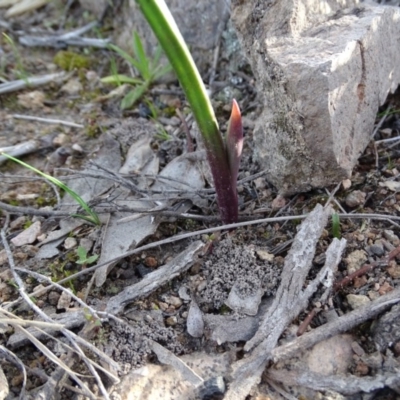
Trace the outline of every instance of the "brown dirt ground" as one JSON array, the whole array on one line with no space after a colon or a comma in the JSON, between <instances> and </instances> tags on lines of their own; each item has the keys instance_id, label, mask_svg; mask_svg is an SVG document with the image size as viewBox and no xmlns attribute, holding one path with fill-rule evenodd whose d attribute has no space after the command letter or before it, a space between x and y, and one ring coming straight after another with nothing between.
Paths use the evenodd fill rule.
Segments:
<instances>
[{"instance_id":1,"label":"brown dirt ground","mask_svg":"<svg viewBox=\"0 0 400 400\"><path fill-rule=\"evenodd\" d=\"M123 366L125 372L155 359L142 337L150 337L178 355L200 350L220 353L233 349L234 345L218 345L208 340L200 341L191 337L186 330L185 321L189 307L189 301L177 301L179 289L184 285L195 287L204 282L198 301L203 313L230 313L224 302L237 274L248 274L263 263L259 258L250 262L252 249L263 248L276 255L270 271L259 271L255 276L268 286L268 295L272 297L279 282L279 272L299 221L251 226L238 229L227 238L225 234L213 240L213 251L184 274L145 298L130 305L132 331L111 322L94 331L92 341ZM118 127L127 118L149 118L150 111L143 98L134 109L122 112L119 106L120 98L98 101L100 97L108 94L111 88L99 82L98 78L110 74L111 57L107 50L70 49L86 56L89 66L74 71L67 81L76 80L82 87L76 92L68 93L59 89L61 85L52 83L33 90L29 89L0 96L0 148L33 139L49 138L43 148L22 159L41 170L49 169L49 160L60 145L70 148L77 143L84 151L73 151L66 163L69 168L79 169L99 148L99 137L109 126ZM398 216L400 195L382 183L399 177L400 161L398 146L378 145L376 153L372 142L360 159L347 190L341 186L335 196L334 208L339 211L339 204L347 213L371 213ZM340 235L349 241L336 278L337 282L348 275L353 256L358 267L384 260L391 250L400 245L400 226L394 221L342 219L340 223ZM330 195L323 189L285 199L277 208L277 191L262 177L239 186L241 214L262 217L301 215L308 212L318 203L324 204ZM101 309L109 297L121 291L125 286L139 281L144 274L162 264L185 248L190 241L173 244L166 249L155 248L120 261L109 276L105 286L92 289L87 299L88 304ZM31 179L34 175L8 161L0 167L1 201L20 206L40 207L54 204L54 192L43 180ZM330 307L342 315L351 310L348 299L349 294L363 295L372 300L399 286L400 268L395 259L388 264L373 268L332 294ZM9 81L18 78L19 74L39 75L61 70L52 63L57 50L16 46L17 51L1 37L0 44L4 52L0 67L0 77ZM75 251L60 247L61 254L53 259L37 261L34 257L39 243L12 249L17 265L34 270L55 279L61 279L70 271L75 272L81 268L76 263ZM247 71L241 71L242 80L238 88L246 93L241 104L245 120L246 142L239 180L260 171L252 159L251 131L252 123L258 111L256 97ZM186 104L175 83L155 85L145 98L156 106L165 129L169 132L175 128L169 124L174 114L174 107ZM27 390L32 391L44 383L43 374L51 375L55 367L36 347L28 344L15 351L18 356L29 368ZM147 239L144 244L180 233L216 226L217 222L198 221L181 218L164 218L155 235ZM22 27L56 27L60 18L60 8L49 6L33 15L17 18L5 31L11 36ZM388 99L381 112L391 103L393 112L387 117L374 140L388 139L397 135L400 129L400 92ZM155 136L152 146L161 159L161 167L185 149L185 134L183 130L173 141L164 141ZM59 219L10 214L11 223L6 232L9 241L36 220L57 226ZM372 323L367 323L352 332L354 340L368 355L378 351ZM18 294L10 278L8 261L4 259L0 267L0 297L2 304L17 299ZM2 359L1 364L8 380L11 394L17 396L21 390L22 374L12 361ZM83 129L16 119L11 114L24 114L70 121L85 125ZM378 372L355 353L347 369L356 376L368 376ZM60 292L54 290L37 299L37 304L48 313L55 312ZM84 25L91 17L74 6L66 19L66 28ZM382 339L381 353L386 357L388 347L399 363L400 351L400 337L397 330L388 342ZM328 226L318 245L313 274L321 264L324 252L332 237L332 227ZM387 387L375 392L369 399L397 399L399 395ZM90 279L89 274L73 282L71 287L81 297ZM227 120L229 110L219 101L215 102L219 120ZM77 239L88 237L95 230L89 224L74 233ZM228 272L217 264L226 252L230 254L229 262L234 266ZM12 310L20 317L29 319L35 317L27 306ZM5 347L13 329L5 328L0 331L0 344ZM192 208L191 213L214 215L217 211L213 203L207 210ZM22 274L28 294L39 282ZM323 325L324 317L316 317L308 329ZM73 398L73 393L66 385L61 391L63 398ZM218 82L230 83L222 70L217 70ZM294 323L300 323L312 308L311 304ZM51 340L45 343L57 353L57 344ZM5 211L0 216L1 225L5 224L6 216ZM143 321L144 311L152 317ZM172 94L159 94L163 90L170 90ZM68 307L73 308L77 305L72 301ZM117 65L124 73L124 64ZM121 143L125 151L128 143Z\"/></svg>"}]
</instances>

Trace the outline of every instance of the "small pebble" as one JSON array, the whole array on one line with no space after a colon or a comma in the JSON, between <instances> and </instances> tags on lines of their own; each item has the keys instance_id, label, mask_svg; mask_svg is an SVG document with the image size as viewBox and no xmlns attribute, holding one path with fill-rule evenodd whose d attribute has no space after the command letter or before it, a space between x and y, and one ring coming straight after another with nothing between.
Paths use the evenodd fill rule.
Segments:
<instances>
[{"instance_id":1,"label":"small pebble","mask_svg":"<svg viewBox=\"0 0 400 400\"><path fill-rule=\"evenodd\" d=\"M356 190L348 194L345 200L346 205L352 208L359 206L363 204L364 204L366 197L366 193L358 190Z\"/></svg>"},{"instance_id":2,"label":"small pebble","mask_svg":"<svg viewBox=\"0 0 400 400\"><path fill-rule=\"evenodd\" d=\"M367 261L367 257L364 251L362 250L356 250L352 252L345 258L345 260L347 264L347 269L349 273L352 273L361 268L363 264Z\"/></svg>"},{"instance_id":3,"label":"small pebble","mask_svg":"<svg viewBox=\"0 0 400 400\"><path fill-rule=\"evenodd\" d=\"M360 295L350 294L346 296L346 298L349 304L353 310L362 306L369 303L371 301L370 300L367 296L363 295Z\"/></svg>"},{"instance_id":4,"label":"small pebble","mask_svg":"<svg viewBox=\"0 0 400 400\"><path fill-rule=\"evenodd\" d=\"M345 190L349 189L350 188L352 183L350 179L346 179L342 181L342 185Z\"/></svg>"},{"instance_id":5,"label":"small pebble","mask_svg":"<svg viewBox=\"0 0 400 400\"><path fill-rule=\"evenodd\" d=\"M204 382L202 387L200 390L200 398L205 400L208 399L223 395L225 393L226 389L225 383L222 376L217 376L219 377L214 377Z\"/></svg>"},{"instance_id":6,"label":"small pebble","mask_svg":"<svg viewBox=\"0 0 400 400\"><path fill-rule=\"evenodd\" d=\"M190 294L188 292L188 288L186 286L182 285L179 289L178 293L180 298L185 301L190 301L191 299Z\"/></svg>"},{"instance_id":7,"label":"small pebble","mask_svg":"<svg viewBox=\"0 0 400 400\"><path fill-rule=\"evenodd\" d=\"M254 182L255 186L257 189L261 189L265 188L266 184L265 179L262 177L255 179Z\"/></svg>"},{"instance_id":8,"label":"small pebble","mask_svg":"<svg viewBox=\"0 0 400 400\"><path fill-rule=\"evenodd\" d=\"M39 291L46 288L45 287L45 286L41 284L37 285L36 288L35 286L33 290L34 292ZM41 294L37 294L36 297L40 297L44 295L45 294L44 290Z\"/></svg>"},{"instance_id":9,"label":"small pebble","mask_svg":"<svg viewBox=\"0 0 400 400\"><path fill-rule=\"evenodd\" d=\"M177 323L177 318L176 316L172 316L167 318L166 319L165 321L167 326L175 326Z\"/></svg>"},{"instance_id":10,"label":"small pebble","mask_svg":"<svg viewBox=\"0 0 400 400\"><path fill-rule=\"evenodd\" d=\"M160 301L158 303L159 308L163 311L166 311L168 308L168 304Z\"/></svg>"},{"instance_id":11,"label":"small pebble","mask_svg":"<svg viewBox=\"0 0 400 400\"><path fill-rule=\"evenodd\" d=\"M142 278L149 273L152 272L150 268L148 268L142 264L141 263L137 265L136 268L137 271Z\"/></svg>"},{"instance_id":12,"label":"small pebble","mask_svg":"<svg viewBox=\"0 0 400 400\"><path fill-rule=\"evenodd\" d=\"M76 95L80 93L83 89L83 87L78 78L72 78L65 84L61 87L60 91L72 96L72 95Z\"/></svg>"},{"instance_id":13,"label":"small pebble","mask_svg":"<svg viewBox=\"0 0 400 400\"><path fill-rule=\"evenodd\" d=\"M393 290L393 288L388 282L384 282L379 289L378 292L381 295L383 295Z\"/></svg>"},{"instance_id":14,"label":"small pebble","mask_svg":"<svg viewBox=\"0 0 400 400\"><path fill-rule=\"evenodd\" d=\"M69 137L64 133L60 133L54 138L52 142L54 146L58 147L66 145L69 141Z\"/></svg>"},{"instance_id":15,"label":"small pebble","mask_svg":"<svg viewBox=\"0 0 400 400\"><path fill-rule=\"evenodd\" d=\"M166 302L174 307L176 308L174 309L181 307L182 303L183 303L181 299L179 297L173 296L168 296L165 300Z\"/></svg>"},{"instance_id":16,"label":"small pebble","mask_svg":"<svg viewBox=\"0 0 400 400\"><path fill-rule=\"evenodd\" d=\"M385 238L391 242L392 244L396 246L400 244L400 240L397 235L396 236L392 230L384 230L383 234Z\"/></svg>"},{"instance_id":17,"label":"small pebble","mask_svg":"<svg viewBox=\"0 0 400 400\"><path fill-rule=\"evenodd\" d=\"M71 299L72 299L70 294L69 294L68 290L64 290L61 295L57 304L57 309L60 310L67 309L70 307Z\"/></svg>"},{"instance_id":18,"label":"small pebble","mask_svg":"<svg viewBox=\"0 0 400 400\"><path fill-rule=\"evenodd\" d=\"M394 279L399 279L400 277L400 266L395 260L391 260L387 269L388 274Z\"/></svg>"},{"instance_id":19,"label":"small pebble","mask_svg":"<svg viewBox=\"0 0 400 400\"><path fill-rule=\"evenodd\" d=\"M83 149L82 148L79 144L76 143L72 145L72 150L78 153L83 153Z\"/></svg>"},{"instance_id":20,"label":"small pebble","mask_svg":"<svg viewBox=\"0 0 400 400\"><path fill-rule=\"evenodd\" d=\"M384 255L384 251L383 246L378 245L374 244L369 247L372 253L380 257Z\"/></svg>"},{"instance_id":21,"label":"small pebble","mask_svg":"<svg viewBox=\"0 0 400 400\"><path fill-rule=\"evenodd\" d=\"M200 292L204 290L205 290L206 286L207 288L207 283L206 281L202 281L198 284L197 289L197 291Z\"/></svg>"},{"instance_id":22,"label":"small pebble","mask_svg":"<svg viewBox=\"0 0 400 400\"><path fill-rule=\"evenodd\" d=\"M72 237L69 237L65 239L64 244L64 248L67 250L69 250L73 248L77 247L77 241L76 239Z\"/></svg>"},{"instance_id":23,"label":"small pebble","mask_svg":"<svg viewBox=\"0 0 400 400\"><path fill-rule=\"evenodd\" d=\"M58 302L60 297L60 293L59 293L55 291L51 291L48 295L48 301L51 305L56 306Z\"/></svg>"},{"instance_id":24,"label":"small pebble","mask_svg":"<svg viewBox=\"0 0 400 400\"><path fill-rule=\"evenodd\" d=\"M154 257L149 256L145 258L144 263L147 267L152 268L156 268L158 266L158 262L157 261Z\"/></svg>"},{"instance_id":25,"label":"small pebble","mask_svg":"<svg viewBox=\"0 0 400 400\"><path fill-rule=\"evenodd\" d=\"M357 343L359 342L353 341L351 344L352 350L353 348L354 353L361 357L362 356L366 353L365 352L363 348Z\"/></svg>"},{"instance_id":26,"label":"small pebble","mask_svg":"<svg viewBox=\"0 0 400 400\"><path fill-rule=\"evenodd\" d=\"M267 251L262 249L257 249L256 252L257 256L258 255L261 260L271 262L274 260L275 256Z\"/></svg>"},{"instance_id":27,"label":"small pebble","mask_svg":"<svg viewBox=\"0 0 400 400\"><path fill-rule=\"evenodd\" d=\"M359 375L364 376L368 374L369 372L369 368L364 362L360 361L359 363L358 361L356 368L355 367L355 372Z\"/></svg>"}]
</instances>

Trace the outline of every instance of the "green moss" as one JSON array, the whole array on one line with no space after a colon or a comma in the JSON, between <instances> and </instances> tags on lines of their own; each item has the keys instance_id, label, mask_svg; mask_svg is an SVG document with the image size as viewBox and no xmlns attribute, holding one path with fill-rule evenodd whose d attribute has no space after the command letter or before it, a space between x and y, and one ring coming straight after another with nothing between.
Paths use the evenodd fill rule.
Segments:
<instances>
[{"instance_id":1,"label":"green moss","mask_svg":"<svg viewBox=\"0 0 400 400\"><path fill-rule=\"evenodd\" d=\"M23 226L24 230L27 229L32 225L32 221L30 220L28 220L28 222L27 220Z\"/></svg>"},{"instance_id":2,"label":"green moss","mask_svg":"<svg viewBox=\"0 0 400 400\"><path fill-rule=\"evenodd\" d=\"M58 52L55 56L53 60L54 63L61 68L66 71L70 71L75 69L88 68L90 64L90 59L87 57L77 53L70 51L62 51L64 50Z\"/></svg>"},{"instance_id":3,"label":"green moss","mask_svg":"<svg viewBox=\"0 0 400 400\"><path fill-rule=\"evenodd\" d=\"M99 136L101 132L100 131L99 127L96 125L90 125L86 127L86 135L90 138L95 138Z\"/></svg>"},{"instance_id":4,"label":"green moss","mask_svg":"<svg viewBox=\"0 0 400 400\"><path fill-rule=\"evenodd\" d=\"M57 201L55 197L49 198L47 198L43 196L39 196L36 200L36 205L40 206L38 207L53 206L57 204Z\"/></svg>"}]
</instances>

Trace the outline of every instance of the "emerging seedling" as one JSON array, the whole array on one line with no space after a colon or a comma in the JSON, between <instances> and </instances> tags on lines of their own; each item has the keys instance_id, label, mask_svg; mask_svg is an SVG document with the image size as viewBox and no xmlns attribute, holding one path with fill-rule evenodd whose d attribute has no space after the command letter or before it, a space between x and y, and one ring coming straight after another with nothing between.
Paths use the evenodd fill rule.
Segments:
<instances>
[{"instance_id":1,"label":"emerging seedling","mask_svg":"<svg viewBox=\"0 0 400 400\"><path fill-rule=\"evenodd\" d=\"M236 182L243 143L243 134L240 110L235 100L234 101L227 134L224 141L219 130L212 105L198 70L177 25L164 0L136 0L144 16L148 22L170 62L186 95L202 135L213 177L221 218L224 223L233 223L238 221L238 201L236 187Z\"/></svg>"},{"instance_id":2,"label":"emerging seedling","mask_svg":"<svg viewBox=\"0 0 400 400\"><path fill-rule=\"evenodd\" d=\"M78 261L77 259L76 264L82 265L85 266L89 264L93 263L97 260L99 256L97 255L93 255L89 257L87 255L87 251L83 246L79 246L76 251L77 257L78 255Z\"/></svg>"},{"instance_id":3,"label":"emerging seedling","mask_svg":"<svg viewBox=\"0 0 400 400\"><path fill-rule=\"evenodd\" d=\"M43 177L57 186L66 192L86 211L88 215L77 214L73 214L70 216L80 218L96 225L101 225L101 223L98 216L78 194L63 183L57 179L52 176L42 172L41 171L26 163L3 152L0 154L21 165L30 170Z\"/></svg>"},{"instance_id":4,"label":"emerging seedling","mask_svg":"<svg viewBox=\"0 0 400 400\"><path fill-rule=\"evenodd\" d=\"M123 50L113 44L109 45L109 48L117 53L131 65L138 72L138 77L131 77L116 73L101 80L102 82L120 85L125 83L135 86L123 99L121 103L121 108L126 109L132 107L147 91L153 82L160 78L167 73L171 71L171 65L162 66L160 63L160 59L162 54L162 49L159 45L155 51L154 57L151 59L147 57L140 38L138 34L134 31L133 36L132 48L133 56L132 56Z\"/></svg>"}]
</instances>

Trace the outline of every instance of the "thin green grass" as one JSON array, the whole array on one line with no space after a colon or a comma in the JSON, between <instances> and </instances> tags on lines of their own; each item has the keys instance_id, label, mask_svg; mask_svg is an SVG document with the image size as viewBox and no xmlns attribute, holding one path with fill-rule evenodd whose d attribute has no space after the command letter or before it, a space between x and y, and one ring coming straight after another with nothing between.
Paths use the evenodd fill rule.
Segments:
<instances>
[{"instance_id":1,"label":"thin green grass","mask_svg":"<svg viewBox=\"0 0 400 400\"><path fill-rule=\"evenodd\" d=\"M2 155L30 170L43 177L52 183L56 185L70 195L80 206L89 215L77 214L71 214L72 218L73 217L79 218L96 225L102 225L98 216L78 194L62 182L56 178L41 171L26 163L3 152L4 153L0 153Z\"/></svg>"},{"instance_id":2,"label":"thin green grass","mask_svg":"<svg viewBox=\"0 0 400 400\"><path fill-rule=\"evenodd\" d=\"M158 45L152 58L148 57L145 52L142 42L137 32L133 32L132 49L133 56L115 45L110 44L109 48L116 53L126 61L137 71L138 77L132 77L117 73L115 60L112 60L111 65L112 75L102 78L102 82L116 85L127 84L134 86L134 89L128 92L121 102L121 108L126 109L131 108L148 90L153 83L164 75L172 70L170 65L164 65L160 64L160 60L162 53L162 48Z\"/></svg>"}]
</instances>

